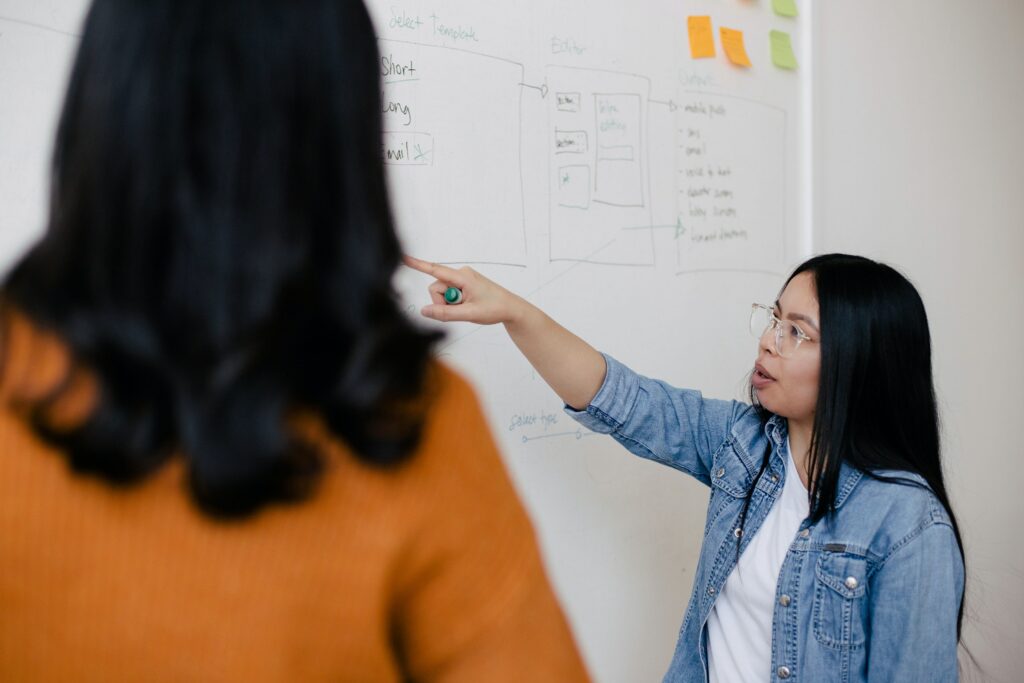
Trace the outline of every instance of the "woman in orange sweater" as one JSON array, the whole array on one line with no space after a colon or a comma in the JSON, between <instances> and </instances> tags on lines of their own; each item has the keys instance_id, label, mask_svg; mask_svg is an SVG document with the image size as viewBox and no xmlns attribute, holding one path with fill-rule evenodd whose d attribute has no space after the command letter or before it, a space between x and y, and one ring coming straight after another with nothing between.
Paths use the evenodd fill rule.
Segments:
<instances>
[{"instance_id":1,"label":"woman in orange sweater","mask_svg":"<svg viewBox=\"0 0 1024 683\"><path fill-rule=\"evenodd\" d=\"M56 137L48 230L4 279L0 301L0 681L580 681L587 676L543 569L535 538L470 388L459 376L429 358L437 336L416 330L400 312L390 282L401 255L389 212L382 162L377 48L373 29L363 4L350 0L150 0L96 0L88 15Z\"/></svg>"}]
</instances>

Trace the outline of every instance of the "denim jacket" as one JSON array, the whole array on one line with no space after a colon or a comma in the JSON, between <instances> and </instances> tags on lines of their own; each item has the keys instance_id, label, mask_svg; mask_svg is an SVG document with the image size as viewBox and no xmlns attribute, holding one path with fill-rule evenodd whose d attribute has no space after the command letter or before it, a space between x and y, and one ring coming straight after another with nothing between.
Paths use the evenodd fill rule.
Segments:
<instances>
[{"instance_id":1,"label":"denim jacket","mask_svg":"<svg viewBox=\"0 0 1024 683\"><path fill-rule=\"evenodd\" d=\"M777 581L772 630L771 663L762 680L811 683L836 682L941 682L957 680L957 618L964 582L962 558L946 511L930 489L878 481L843 463L838 484L835 513L812 525L803 519L786 556ZM743 553L782 490L786 473L786 419L773 415L764 426L753 407L743 402L705 399L699 391L681 389L638 375L606 354L607 372L603 385L584 412L565 407L566 412L592 431L609 434L634 454L678 469L711 487L701 552L691 595L665 682L707 682L707 621L715 600L736 562L737 527L744 499L752 495L739 550ZM768 445L772 446L768 466L752 493L751 486ZM911 473L890 471L877 473L924 483L924 479Z\"/></svg>"}]
</instances>

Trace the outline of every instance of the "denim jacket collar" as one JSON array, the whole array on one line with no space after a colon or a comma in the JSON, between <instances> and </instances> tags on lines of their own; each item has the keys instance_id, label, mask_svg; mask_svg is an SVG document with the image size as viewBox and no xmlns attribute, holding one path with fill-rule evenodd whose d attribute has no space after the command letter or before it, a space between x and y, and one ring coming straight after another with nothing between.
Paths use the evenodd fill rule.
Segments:
<instances>
[{"instance_id":1,"label":"denim jacket collar","mask_svg":"<svg viewBox=\"0 0 1024 683\"><path fill-rule=\"evenodd\" d=\"M845 501L864 474L844 461L840 465L840 471L836 492L835 508L838 509ZM764 428L765 435L774 445L773 452L778 453L784 452L783 444L785 444L788 434L788 419L774 413L768 420Z\"/></svg>"}]
</instances>

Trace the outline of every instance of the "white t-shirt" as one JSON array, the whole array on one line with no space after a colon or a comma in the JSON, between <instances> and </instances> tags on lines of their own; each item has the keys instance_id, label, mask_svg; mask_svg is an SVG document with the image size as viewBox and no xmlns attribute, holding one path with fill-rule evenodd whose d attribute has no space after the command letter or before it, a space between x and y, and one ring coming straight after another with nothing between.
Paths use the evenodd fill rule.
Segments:
<instances>
[{"instance_id":1,"label":"white t-shirt","mask_svg":"<svg viewBox=\"0 0 1024 683\"><path fill-rule=\"evenodd\" d=\"M775 502L729 576L708 618L708 658L711 683L750 683L770 680L771 668L772 621L777 583L782 564L802 521L807 517L809 511L808 492L801 480L792 457L790 445L787 438L787 469L782 493Z\"/></svg>"}]
</instances>

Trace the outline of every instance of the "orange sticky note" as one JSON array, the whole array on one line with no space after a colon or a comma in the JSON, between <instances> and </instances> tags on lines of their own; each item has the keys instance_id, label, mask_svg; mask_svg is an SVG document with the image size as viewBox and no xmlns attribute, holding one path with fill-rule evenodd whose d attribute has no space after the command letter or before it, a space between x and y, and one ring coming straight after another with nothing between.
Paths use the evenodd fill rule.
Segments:
<instances>
[{"instance_id":1,"label":"orange sticky note","mask_svg":"<svg viewBox=\"0 0 1024 683\"><path fill-rule=\"evenodd\" d=\"M690 43L691 57L695 59L699 58L714 57L716 53L715 52L712 24L710 16L688 16L688 30Z\"/></svg>"},{"instance_id":2,"label":"orange sticky note","mask_svg":"<svg viewBox=\"0 0 1024 683\"><path fill-rule=\"evenodd\" d=\"M745 49L743 33L742 31L721 27L720 31L722 43L727 56L731 62L739 66L750 67L751 63Z\"/></svg>"}]
</instances>

